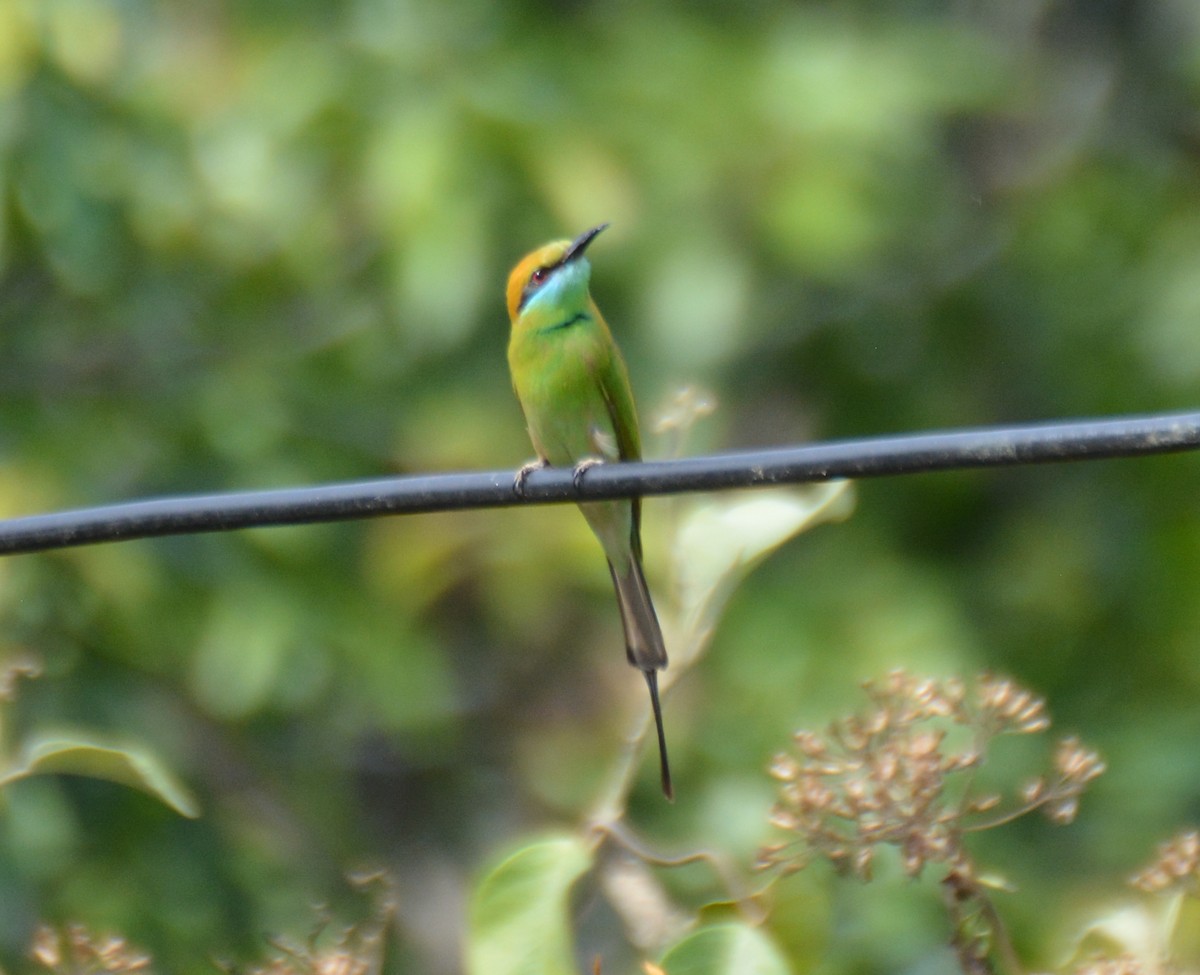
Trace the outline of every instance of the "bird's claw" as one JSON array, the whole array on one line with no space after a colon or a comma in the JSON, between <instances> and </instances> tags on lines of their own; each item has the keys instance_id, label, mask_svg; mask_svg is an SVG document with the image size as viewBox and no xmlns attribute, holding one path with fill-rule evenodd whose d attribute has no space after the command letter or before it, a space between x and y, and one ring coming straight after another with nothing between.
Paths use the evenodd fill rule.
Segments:
<instances>
[{"instance_id":1,"label":"bird's claw","mask_svg":"<svg viewBox=\"0 0 1200 975\"><path fill-rule=\"evenodd\" d=\"M525 483L529 475L533 472L545 468L549 464L543 459L539 458L532 461L525 463L516 473L513 484L513 491L516 496L523 498L525 495Z\"/></svg>"},{"instance_id":2,"label":"bird's claw","mask_svg":"<svg viewBox=\"0 0 1200 975\"><path fill-rule=\"evenodd\" d=\"M577 490L581 488L583 476L590 469L604 462L598 458L585 458L577 463L573 469L572 478L573 487Z\"/></svg>"}]
</instances>

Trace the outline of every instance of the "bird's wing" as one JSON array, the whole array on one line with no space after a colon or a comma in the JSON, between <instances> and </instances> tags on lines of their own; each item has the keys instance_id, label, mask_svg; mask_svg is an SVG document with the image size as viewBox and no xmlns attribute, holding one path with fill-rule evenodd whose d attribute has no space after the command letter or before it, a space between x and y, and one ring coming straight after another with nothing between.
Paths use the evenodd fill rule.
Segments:
<instances>
[{"instance_id":1,"label":"bird's wing","mask_svg":"<svg viewBox=\"0 0 1200 975\"><path fill-rule=\"evenodd\" d=\"M598 364L596 379L615 434L620 460L641 460L641 448L637 416L627 369L618 348L612 343L606 361ZM634 498L632 502L633 522L632 539L635 555L641 559L640 523L640 498Z\"/></svg>"}]
</instances>

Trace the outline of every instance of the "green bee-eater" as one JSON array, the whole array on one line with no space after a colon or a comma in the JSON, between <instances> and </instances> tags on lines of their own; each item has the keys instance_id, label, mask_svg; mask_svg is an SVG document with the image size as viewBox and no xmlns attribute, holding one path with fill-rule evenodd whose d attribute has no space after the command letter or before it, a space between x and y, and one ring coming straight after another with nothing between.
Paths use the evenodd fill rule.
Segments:
<instances>
[{"instance_id":1,"label":"green bee-eater","mask_svg":"<svg viewBox=\"0 0 1200 975\"><path fill-rule=\"evenodd\" d=\"M547 465L575 467L577 480L587 467L599 461L638 460L641 454L638 423L626 367L608 327L589 293L590 265L583 253L606 224L587 230L575 239L552 242L525 256L512 271L507 283L507 303L511 324L508 358L513 382L538 459L517 475L518 490L530 470ZM642 671L649 689L658 737L663 792L670 799L673 795L656 676L668 663L661 631L641 567L640 504L639 499L580 503L579 507L605 551L618 598L629 663Z\"/></svg>"}]
</instances>

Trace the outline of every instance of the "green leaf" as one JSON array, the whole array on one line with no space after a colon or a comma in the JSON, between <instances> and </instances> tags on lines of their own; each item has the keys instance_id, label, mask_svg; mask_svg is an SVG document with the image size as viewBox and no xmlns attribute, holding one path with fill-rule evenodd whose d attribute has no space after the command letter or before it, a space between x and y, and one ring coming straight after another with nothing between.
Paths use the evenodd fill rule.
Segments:
<instances>
[{"instance_id":1,"label":"green leaf","mask_svg":"<svg viewBox=\"0 0 1200 975\"><path fill-rule=\"evenodd\" d=\"M164 766L158 758L145 750L133 746L117 747L107 746L88 739L60 736L35 738L24 746L20 761L0 776L0 787L15 781L35 775L54 774L69 774L105 779L139 789L155 797L182 815L193 819L200 814L198 804L188 791Z\"/></svg>"},{"instance_id":2,"label":"green leaf","mask_svg":"<svg viewBox=\"0 0 1200 975\"><path fill-rule=\"evenodd\" d=\"M661 966L667 975L790 975L791 970L778 948L762 931L744 924L738 923L706 927L690 935L670 949L662 959Z\"/></svg>"},{"instance_id":3,"label":"green leaf","mask_svg":"<svg viewBox=\"0 0 1200 975\"><path fill-rule=\"evenodd\" d=\"M483 876L471 901L468 925L468 972L472 975L576 975L568 917L569 891L576 879L587 870L591 862L590 848L576 836L553 836L526 845Z\"/></svg>"},{"instance_id":4,"label":"green leaf","mask_svg":"<svg viewBox=\"0 0 1200 975\"><path fill-rule=\"evenodd\" d=\"M686 632L701 636L715 625L726 599L739 582L755 565L790 538L819 524L847 519L853 511L855 500L853 482L840 480L805 486L760 491L748 496L720 496L697 503L689 512L680 526L673 554L681 614Z\"/></svg>"}]
</instances>

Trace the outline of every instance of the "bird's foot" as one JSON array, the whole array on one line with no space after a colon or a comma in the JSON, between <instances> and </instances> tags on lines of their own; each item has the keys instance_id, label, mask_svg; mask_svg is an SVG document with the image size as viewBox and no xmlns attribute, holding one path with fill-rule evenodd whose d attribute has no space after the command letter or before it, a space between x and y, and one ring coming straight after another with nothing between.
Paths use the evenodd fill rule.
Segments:
<instances>
[{"instance_id":1,"label":"bird's foot","mask_svg":"<svg viewBox=\"0 0 1200 975\"><path fill-rule=\"evenodd\" d=\"M596 466L605 462L599 458L585 458L577 463L573 468L572 479L573 486L577 491L581 487L583 477L587 471Z\"/></svg>"},{"instance_id":2,"label":"bird's foot","mask_svg":"<svg viewBox=\"0 0 1200 975\"><path fill-rule=\"evenodd\" d=\"M549 466L547 460L540 458L525 463L516 473L513 484L513 491L516 496L524 498L525 493L525 483L529 475L534 472Z\"/></svg>"}]
</instances>

